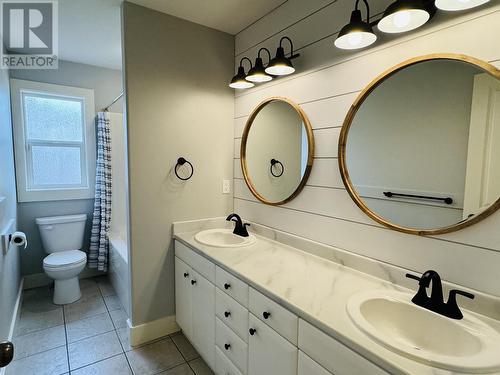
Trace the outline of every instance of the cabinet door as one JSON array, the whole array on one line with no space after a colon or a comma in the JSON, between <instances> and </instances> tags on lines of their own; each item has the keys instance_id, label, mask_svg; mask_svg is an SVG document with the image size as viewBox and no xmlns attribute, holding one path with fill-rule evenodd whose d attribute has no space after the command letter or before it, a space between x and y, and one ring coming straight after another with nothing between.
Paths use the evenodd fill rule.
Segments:
<instances>
[{"instance_id":1,"label":"cabinet door","mask_svg":"<svg viewBox=\"0 0 500 375\"><path fill-rule=\"evenodd\" d=\"M189 266L177 257L175 257L175 291L176 313L176 320L186 336L190 339L192 339L192 288L191 284L192 270Z\"/></svg>"},{"instance_id":2,"label":"cabinet door","mask_svg":"<svg viewBox=\"0 0 500 375\"><path fill-rule=\"evenodd\" d=\"M202 276L193 270L191 279L192 289L192 341L194 345L208 365L213 369L215 368L215 286Z\"/></svg>"},{"instance_id":3,"label":"cabinet door","mask_svg":"<svg viewBox=\"0 0 500 375\"><path fill-rule=\"evenodd\" d=\"M249 348L248 375L260 375L264 374L283 375L297 375L297 358L298 352L297 348L253 315L250 313L249 326L253 333L248 336Z\"/></svg>"},{"instance_id":4,"label":"cabinet door","mask_svg":"<svg viewBox=\"0 0 500 375\"><path fill-rule=\"evenodd\" d=\"M298 362L298 375L333 375L326 370L306 355L303 352L299 351Z\"/></svg>"}]
</instances>

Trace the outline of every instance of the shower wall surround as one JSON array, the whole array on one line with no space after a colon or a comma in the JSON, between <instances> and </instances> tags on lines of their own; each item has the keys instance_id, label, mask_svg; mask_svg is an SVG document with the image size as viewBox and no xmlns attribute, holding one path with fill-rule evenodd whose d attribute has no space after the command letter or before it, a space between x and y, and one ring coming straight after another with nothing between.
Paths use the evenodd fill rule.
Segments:
<instances>
[{"instance_id":1,"label":"shower wall surround","mask_svg":"<svg viewBox=\"0 0 500 375\"><path fill-rule=\"evenodd\" d=\"M352 10L352 3L347 1L312 1L290 0L237 35L235 47L235 66L243 55L255 55L259 47L271 48L281 36L288 35L294 40L301 59L296 61L297 74L256 88L236 93L235 102L234 137L234 210L248 220L418 272L435 268L446 280L500 297L500 285L497 280L500 261L500 211L476 225L457 232L433 237L421 237L399 233L381 226L363 214L350 198L340 178L337 156L337 143L341 126L351 104L366 85L384 71L402 61L417 56L435 53L460 53L476 57L500 67L500 46L496 37L500 34L500 4L492 5L464 13L451 15L441 12L425 27L416 32L397 37L381 36L382 40L374 47L356 53L341 51L334 47L335 33L339 31ZM275 207L262 204L255 199L244 183L239 160L241 137L247 119L253 108L264 99L272 96L285 96L300 104L309 117L313 126L316 145L315 160L310 179L301 194L294 200L283 206ZM372 2L375 14L383 10L391 1Z\"/></svg>"}]
</instances>

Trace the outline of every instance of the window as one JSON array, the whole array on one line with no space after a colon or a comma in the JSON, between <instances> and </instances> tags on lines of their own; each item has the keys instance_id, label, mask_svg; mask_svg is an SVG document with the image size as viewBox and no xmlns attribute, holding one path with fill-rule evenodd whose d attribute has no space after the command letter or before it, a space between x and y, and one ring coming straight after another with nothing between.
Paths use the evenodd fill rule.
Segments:
<instances>
[{"instance_id":1,"label":"window","mask_svg":"<svg viewBox=\"0 0 500 375\"><path fill-rule=\"evenodd\" d=\"M16 163L18 197L20 202L35 201L93 198L93 193L95 170L95 139L93 90L12 79L11 85Z\"/></svg>"}]
</instances>

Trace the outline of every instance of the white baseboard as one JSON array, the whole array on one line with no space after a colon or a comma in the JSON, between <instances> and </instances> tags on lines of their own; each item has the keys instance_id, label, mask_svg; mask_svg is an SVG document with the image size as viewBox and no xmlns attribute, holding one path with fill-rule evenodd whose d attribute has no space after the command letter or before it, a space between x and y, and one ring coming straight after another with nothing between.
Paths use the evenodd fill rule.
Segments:
<instances>
[{"instance_id":1,"label":"white baseboard","mask_svg":"<svg viewBox=\"0 0 500 375\"><path fill-rule=\"evenodd\" d=\"M134 326L131 325L130 318L127 322L129 327L130 339L130 346L137 346L145 343L162 337L179 331L180 329L176 322L175 315L172 315L150 322Z\"/></svg>"},{"instance_id":2,"label":"white baseboard","mask_svg":"<svg viewBox=\"0 0 500 375\"><path fill-rule=\"evenodd\" d=\"M23 291L24 278L22 278L19 285L18 292L12 315L11 322L9 330L8 341L12 341L14 335L15 327L17 323L20 314L21 308L22 295ZM0 369L0 375L4 375L6 370L6 367Z\"/></svg>"},{"instance_id":3,"label":"white baseboard","mask_svg":"<svg viewBox=\"0 0 500 375\"><path fill-rule=\"evenodd\" d=\"M31 289L45 286L53 284L53 279L49 278L45 273L38 273L36 274L24 275L25 282L24 285L24 289ZM94 269L85 268L78 277L81 279L90 278L106 274L98 270Z\"/></svg>"}]
</instances>

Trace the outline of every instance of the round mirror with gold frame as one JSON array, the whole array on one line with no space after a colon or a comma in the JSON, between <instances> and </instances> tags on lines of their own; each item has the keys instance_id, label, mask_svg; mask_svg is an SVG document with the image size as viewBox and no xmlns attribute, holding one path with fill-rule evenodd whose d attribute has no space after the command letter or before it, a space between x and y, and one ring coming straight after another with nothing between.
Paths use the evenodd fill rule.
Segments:
<instances>
[{"instance_id":1,"label":"round mirror with gold frame","mask_svg":"<svg viewBox=\"0 0 500 375\"><path fill-rule=\"evenodd\" d=\"M271 205L280 205L288 202L298 195L305 185L310 174L313 163L314 151L314 139L311 125L306 115L299 105L284 97L271 97L260 103L253 111L249 117L243 133L241 145L241 166L246 184L254 196L262 202Z\"/></svg>"},{"instance_id":2,"label":"round mirror with gold frame","mask_svg":"<svg viewBox=\"0 0 500 375\"><path fill-rule=\"evenodd\" d=\"M468 56L452 54L433 54L408 60L390 69L371 82L361 93L351 107L344 121L339 140L339 165L342 178L349 194L360 209L375 221L400 232L422 235L438 235L458 230L479 222L500 208L500 70L488 63Z\"/></svg>"}]
</instances>

